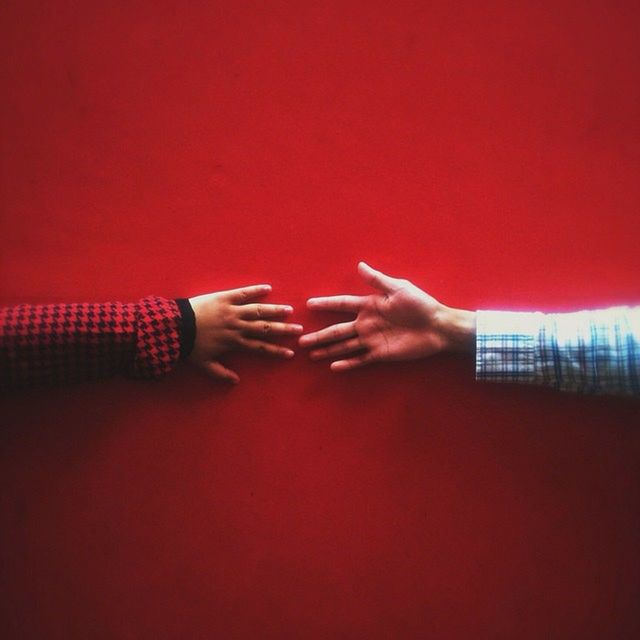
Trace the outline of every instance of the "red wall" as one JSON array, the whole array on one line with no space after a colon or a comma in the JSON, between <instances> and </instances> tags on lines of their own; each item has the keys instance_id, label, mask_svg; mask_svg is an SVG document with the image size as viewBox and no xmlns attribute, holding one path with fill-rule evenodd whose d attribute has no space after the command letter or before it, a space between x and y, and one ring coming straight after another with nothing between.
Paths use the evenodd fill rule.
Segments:
<instances>
[{"instance_id":1,"label":"red wall","mask_svg":"<svg viewBox=\"0 0 640 640\"><path fill-rule=\"evenodd\" d=\"M184 297L264 280L274 285L272 300L296 305L294 318L314 330L333 319L303 310L307 295L366 291L355 273L358 259L412 280L449 305L471 308L566 310L640 301L639 207L640 203L640 6L632 2L177 2L21 2L0 5L2 167L0 247L1 303L130 300L149 294ZM243 356L229 357L243 381L231 390L184 367L159 383L117 380L3 397L0 436L0 634L4 638L230 638L634 638L640 635L640 405L632 400L576 397L542 389L475 384L472 357L450 357L335 375L300 352L292 362L276 363Z\"/></svg>"}]
</instances>

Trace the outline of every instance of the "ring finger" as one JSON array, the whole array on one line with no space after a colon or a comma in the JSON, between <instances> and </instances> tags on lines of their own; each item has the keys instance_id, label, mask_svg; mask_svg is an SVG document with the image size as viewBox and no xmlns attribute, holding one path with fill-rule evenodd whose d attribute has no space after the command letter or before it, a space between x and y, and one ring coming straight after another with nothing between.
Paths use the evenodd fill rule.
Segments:
<instances>
[{"instance_id":1,"label":"ring finger","mask_svg":"<svg viewBox=\"0 0 640 640\"><path fill-rule=\"evenodd\" d=\"M278 357L287 358L293 357L294 353L291 349L274 344L265 341L243 338L239 343L245 350L262 353Z\"/></svg>"}]
</instances>

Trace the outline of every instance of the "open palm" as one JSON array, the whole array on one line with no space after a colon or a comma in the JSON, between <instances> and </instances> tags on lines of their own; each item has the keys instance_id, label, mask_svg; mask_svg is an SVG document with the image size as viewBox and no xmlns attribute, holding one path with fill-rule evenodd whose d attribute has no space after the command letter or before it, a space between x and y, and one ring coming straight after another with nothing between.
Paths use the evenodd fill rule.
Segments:
<instances>
[{"instance_id":1,"label":"open palm","mask_svg":"<svg viewBox=\"0 0 640 640\"><path fill-rule=\"evenodd\" d=\"M373 269L362 261L357 268L365 281L377 290L374 294L363 296L343 295L309 299L307 304L310 309L357 313L354 321L335 324L319 331L300 337L300 345L313 348L309 356L314 359L334 358L331 368L337 371L350 369L377 361L406 360L427 357L445 349L447 344L440 322L440 316L446 307L407 280L394 278Z\"/></svg>"}]
</instances>

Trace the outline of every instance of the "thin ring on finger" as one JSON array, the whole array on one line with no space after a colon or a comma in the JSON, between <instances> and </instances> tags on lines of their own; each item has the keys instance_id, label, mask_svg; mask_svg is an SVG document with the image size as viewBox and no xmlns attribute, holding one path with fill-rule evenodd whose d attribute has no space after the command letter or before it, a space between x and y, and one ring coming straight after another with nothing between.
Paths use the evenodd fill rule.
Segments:
<instances>
[{"instance_id":1,"label":"thin ring on finger","mask_svg":"<svg viewBox=\"0 0 640 640\"><path fill-rule=\"evenodd\" d=\"M282 305L262 304L256 304L238 305L238 317L249 321L254 320L260 320L266 318L282 317L290 314L293 312L293 308L289 305Z\"/></svg>"},{"instance_id":2,"label":"thin ring on finger","mask_svg":"<svg viewBox=\"0 0 640 640\"><path fill-rule=\"evenodd\" d=\"M238 324L240 329L246 336L266 336L270 334L279 335L290 335L292 336L299 335L303 329L302 325L290 323L263 321L254 321L252 322L242 321Z\"/></svg>"}]
</instances>

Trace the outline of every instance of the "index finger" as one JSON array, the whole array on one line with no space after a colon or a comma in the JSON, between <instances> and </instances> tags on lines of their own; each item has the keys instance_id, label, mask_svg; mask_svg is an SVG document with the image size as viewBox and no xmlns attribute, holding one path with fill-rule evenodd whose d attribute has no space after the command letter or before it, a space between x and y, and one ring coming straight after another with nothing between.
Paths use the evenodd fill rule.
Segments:
<instances>
[{"instance_id":1,"label":"index finger","mask_svg":"<svg viewBox=\"0 0 640 640\"><path fill-rule=\"evenodd\" d=\"M343 295L338 296L320 297L316 297L308 299L307 304L309 308L317 310L340 311L358 313L367 298L363 296Z\"/></svg>"},{"instance_id":2,"label":"index finger","mask_svg":"<svg viewBox=\"0 0 640 640\"><path fill-rule=\"evenodd\" d=\"M230 290L220 292L220 295L235 304L242 304L250 301L254 299L265 295L271 291L271 285L267 284L261 284L259 285L252 285Z\"/></svg>"}]
</instances>

